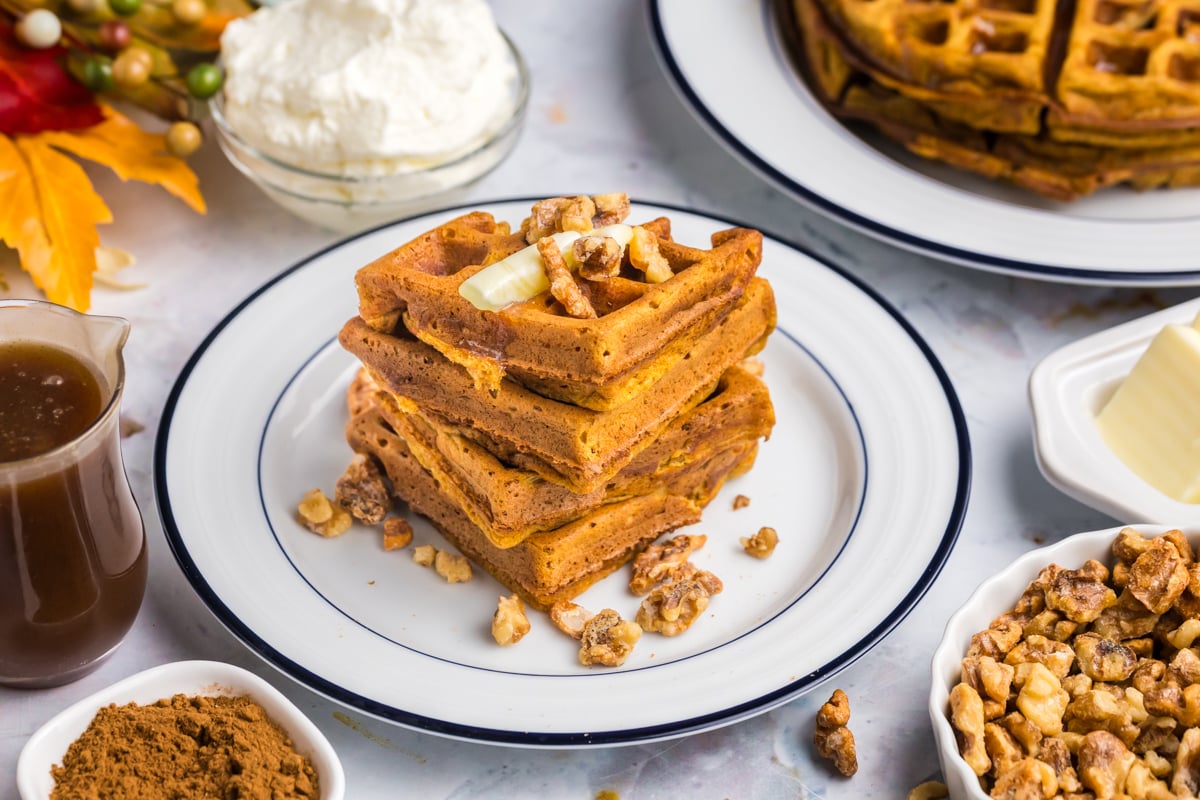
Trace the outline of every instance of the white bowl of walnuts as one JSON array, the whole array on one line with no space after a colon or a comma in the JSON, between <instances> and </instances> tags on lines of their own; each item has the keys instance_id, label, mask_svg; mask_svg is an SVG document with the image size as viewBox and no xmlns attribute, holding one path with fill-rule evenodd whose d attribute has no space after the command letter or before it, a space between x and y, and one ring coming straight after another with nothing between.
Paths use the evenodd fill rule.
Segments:
<instances>
[{"instance_id":1,"label":"white bowl of walnuts","mask_svg":"<svg viewBox=\"0 0 1200 800\"><path fill-rule=\"evenodd\" d=\"M930 712L944 776L952 798L1084 796L1146 798L1193 797L1200 789L1200 564L1197 560L1200 527L1177 529L1160 525L1133 525L1079 534L1026 554L982 584L950 621L933 658Z\"/></svg>"}]
</instances>

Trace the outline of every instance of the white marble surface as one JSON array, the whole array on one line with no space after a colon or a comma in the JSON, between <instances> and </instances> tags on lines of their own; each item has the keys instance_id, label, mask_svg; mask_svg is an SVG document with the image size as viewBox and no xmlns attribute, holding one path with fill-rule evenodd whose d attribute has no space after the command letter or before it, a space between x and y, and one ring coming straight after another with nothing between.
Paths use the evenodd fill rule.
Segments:
<instances>
[{"instance_id":1,"label":"white marble surface","mask_svg":"<svg viewBox=\"0 0 1200 800\"><path fill-rule=\"evenodd\" d=\"M132 322L124 414L146 428L125 441L126 466L147 522L152 572L144 606L129 639L98 672L72 685L48 691L0 691L0 799L15 796L14 771L19 750L35 728L73 701L140 669L171 660L202 658L227 661L255 670L294 699L329 736L346 765L350 798L589 798L608 788L625 800L657 798L811 798L901 797L915 784L937 776L938 767L926 705L930 656L949 615L990 571L1039 543L1112 524L1112 520L1059 494L1043 480L1034 465L1025 387L1030 368L1053 348L1093 331L1192 297L1197 291L1066 286L1002 277L907 254L847 230L780 195L715 144L673 93L653 56L640 2L612 0L584 23L562 24L563 5L555 0L495 0L497 17L529 59L534 88L526 128L511 159L469 191L468 200L622 190L644 200L681 204L734 217L803 243L866 280L904 313L941 359L958 391L972 438L974 479L970 506L957 546L938 580L914 610L883 642L819 690L767 714L721 730L664 743L582 751L536 751L454 742L392 726L330 703L271 669L226 632L194 594L168 552L152 494L152 446L163 404L179 369L210 329L242 298L290 264L338 238L279 211L229 165L211 142L194 159L211 211L200 218L156 188L122 183L102 168L89 170L117 220L102 230L104 242L133 251L139 260L123 277L146 283L139 291L95 290L93 311L127 316ZM812 716L835 685L850 696L861 771L850 781L835 775L811 748ZM7 287L0 296L33 295L11 252L0 256Z\"/></svg>"}]
</instances>

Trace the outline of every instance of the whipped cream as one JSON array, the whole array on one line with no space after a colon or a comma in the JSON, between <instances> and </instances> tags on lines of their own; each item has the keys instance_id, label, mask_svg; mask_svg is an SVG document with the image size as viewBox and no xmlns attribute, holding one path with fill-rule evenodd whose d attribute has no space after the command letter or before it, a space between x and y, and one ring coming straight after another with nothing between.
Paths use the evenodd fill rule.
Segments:
<instances>
[{"instance_id":1,"label":"whipped cream","mask_svg":"<svg viewBox=\"0 0 1200 800\"><path fill-rule=\"evenodd\" d=\"M226 73L223 110L229 126L248 144L273 158L311 171L354 176L374 176L407 173L450 161L487 141L511 118L516 102L517 69L510 48L497 27L486 0L289 0L228 23L220 41Z\"/></svg>"}]
</instances>

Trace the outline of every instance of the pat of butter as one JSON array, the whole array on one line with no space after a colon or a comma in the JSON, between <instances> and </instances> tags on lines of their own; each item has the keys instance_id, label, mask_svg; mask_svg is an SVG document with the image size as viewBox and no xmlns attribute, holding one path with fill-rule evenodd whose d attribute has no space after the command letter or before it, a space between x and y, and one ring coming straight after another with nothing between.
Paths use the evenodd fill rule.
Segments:
<instances>
[{"instance_id":1,"label":"pat of butter","mask_svg":"<svg viewBox=\"0 0 1200 800\"><path fill-rule=\"evenodd\" d=\"M497 311L513 303L528 300L548 290L550 286L542 257L534 244L516 252L476 273L461 284L459 293L476 307L483 310ZM586 235L604 236L615 240L624 248L632 238L632 227L622 224L614 224L586 232ZM575 268L572 243L583 235L575 230L551 234L562 253L568 268Z\"/></svg>"},{"instance_id":2,"label":"pat of butter","mask_svg":"<svg viewBox=\"0 0 1200 800\"><path fill-rule=\"evenodd\" d=\"M1097 417L1100 432L1110 449L1137 475L1167 496L1186 503L1200 502L1200 320L1199 316L1190 326L1170 324L1160 331Z\"/></svg>"}]
</instances>

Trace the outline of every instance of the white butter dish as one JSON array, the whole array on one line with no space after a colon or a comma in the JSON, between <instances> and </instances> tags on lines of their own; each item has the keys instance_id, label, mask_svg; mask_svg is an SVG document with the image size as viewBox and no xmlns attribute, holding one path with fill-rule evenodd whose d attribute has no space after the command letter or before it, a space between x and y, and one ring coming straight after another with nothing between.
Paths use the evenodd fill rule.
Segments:
<instances>
[{"instance_id":1,"label":"white butter dish","mask_svg":"<svg viewBox=\"0 0 1200 800\"><path fill-rule=\"evenodd\" d=\"M1128 468L1106 444L1094 418L1143 353L1156 334L1167 324L1190 324L1200 312L1200 297L1078 340L1049 354L1032 370L1029 385L1035 452L1039 469L1052 485L1075 499L1124 523L1159 523L1177 526L1200 524L1200 504L1182 503L1160 492Z\"/></svg>"}]
</instances>

